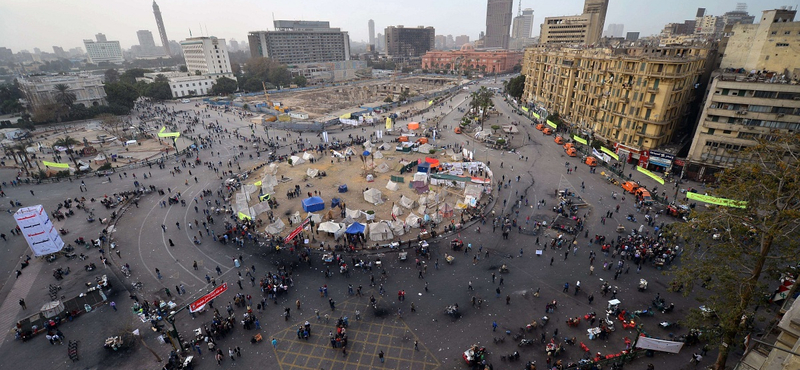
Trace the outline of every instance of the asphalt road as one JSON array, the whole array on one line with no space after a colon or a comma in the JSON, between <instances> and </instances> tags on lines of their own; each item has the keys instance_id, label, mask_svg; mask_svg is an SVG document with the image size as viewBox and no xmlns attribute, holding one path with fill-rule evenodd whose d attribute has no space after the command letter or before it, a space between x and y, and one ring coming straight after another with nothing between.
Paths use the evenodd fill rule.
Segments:
<instances>
[{"instance_id":1,"label":"asphalt road","mask_svg":"<svg viewBox=\"0 0 800 370\"><path fill-rule=\"evenodd\" d=\"M696 302L666 290L670 277L648 265L638 275L634 269L613 282L613 272L597 269L589 276L588 250L596 251L601 266L604 255L581 234L576 254L545 250L540 257L535 256L535 236L513 232L506 241L486 223L479 234L474 225L458 235L473 246L472 254L457 253L453 265L444 263L444 252L450 252L448 239L434 245L424 278L419 278L415 260L399 261L393 253L382 257L388 274L380 307L391 314L377 317L367 306L369 294L379 296L377 287L369 287L370 272L356 271L348 278L339 274L325 279L322 263L315 259L310 267L301 265L294 270L292 291L260 314L263 337L281 336L307 319L317 326L314 309L331 314L327 299L319 296L319 287L327 283L329 294L350 315L361 306L364 323L406 327L421 346L419 368L466 368L460 354L472 343L486 345L495 368L515 368L522 365L501 363L500 356L519 349L523 361L534 360L544 366L546 356L542 345L520 348L503 331L517 332L518 328L545 315L545 303L556 299L559 306L545 329L549 338L557 327L560 337L575 337L593 352L616 353L624 348L623 337L635 338L636 332L620 328L605 341L587 339L587 323L569 329L564 323L567 318L605 310L606 299L598 294L602 278L619 287L618 297L629 310L646 308L657 293L677 306L674 313L641 319L648 334L666 338L669 332L658 327L659 321L680 319ZM42 265L28 290L14 288L23 284L11 274L28 248L22 237L10 237L7 243L0 242L8 257L0 263L0 273L9 276L0 293L5 299L0 312L20 319L24 314L13 297L23 294L30 310L47 302L47 285L57 283L51 275L52 268L69 266L73 272L60 283L63 295L70 298L84 289L83 283L102 273L111 273L114 286L108 298L117 304L118 312L106 306L61 327L68 339L80 339L81 361L72 364L63 346L49 346L43 335L24 345L9 335L0 347L0 354L10 366L45 368L128 368L157 367L152 354L140 345L129 351L109 353L102 349L103 339L121 331L141 329L144 342L164 359L172 346L158 343L148 324L139 322L129 309L132 302L127 291L135 280L143 282L144 290L136 294L143 299L165 298L163 287L171 289L175 302L184 305L210 290L205 274L231 283L230 290L217 300L220 308L238 292L261 296L246 280L241 291L235 282L245 268L236 269L232 260L242 254L244 266L255 266L258 275L275 269L275 264L295 261L294 256L248 247L241 249L204 239L198 247L190 241L199 230L186 228L197 217L191 201L204 189L217 190L221 183L219 176L205 167L188 168L174 177L169 174L170 163L165 170L145 168L127 172L129 177L95 178L85 180L90 194L78 192L78 182L3 188L10 199L18 199L24 204L44 204L49 211L64 197L98 197L134 187L132 174L153 173L143 184L180 191L190 206L159 207L167 197L149 193L124 215L114 233L121 255L109 253L114 264L130 263L134 276L125 279L114 267L93 272L83 271L83 261L34 262ZM622 192L577 161L564 155L563 149L519 117L498 97L494 103L501 115L486 124L522 121L512 145L519 145L518 154L487 149L466 135L455 135L451 129L461 116L456 110L441 120L451 128L442 132L436 145L457 144L474 150L476 159L490 161L496 178L513 179L510 185L496 193L495 213L512 213L511 200L523 196L529 205L519 210L519 220L553 217L554 191L568 186L588 202L587 229L590 237L597 234L615 237L617 222L629 229L640 225L612 219L600 226L600 215L620 204L619 216L633 212L633 199L611 203L611 191ZM312 368L310 359L315 358L314 368L335 369L372 368L377 351L386 351L388 368L410 368L412 342L396 341L395 333L377 333L375 339L355 340L349 357L328 348L301 361L305 347L273 348L269 343L249 344L252 334L238 326L230 336L220 340L220 348L241 346L243 355L235 365L287 369ZM650 361L659 369L677 369L688 365L692 348L677 355L658 354L652 358L639 359L630 366L644 369ZM101 224L87 223L82 212L62 223L72 231L64 240L98 235ZM212 149L222 155L211 158L208 150L200 151L200 160L226 161L239 152L240 140L226 137ZM211 317L207 312L193 319L185 311L177 315L177 328L184 337ZM224 121L212 114L227 129L246 128L248 123L226 114ZM464 316L454 322L444 312L445 305L458 303ZM253 150L246 146L239 164L243 170L259 163L248 158ZM347 285L364 285L366 298L347 295ZM214 358L204 350L195 363L204 367L213 366ZM579 347L568 347L563 360L577 360L583 354ZM562 293L563 285L581 280L581 293ZM635 291L640 276L651 283L645 294ZM333 139L363 132L357 129L329 133ZM13 216L0 218L0 230L13 228ZM293 307L292 321L281 320L284 306ZM98 250L78 250L87 254L100 266ZM470 306L472 295L486 300L480 308ZM187 295L175 296L175 285L185 284ZM473 264L473 258L479 248L490 253ZM550 230L539 237L543 243L556 236ZM576 173L566 173L565 162L578 166ZM112 211L96 206L97 216L104 217ZM370 338L354 326L353 338ZM399 302L395 293L405 289L407 300ZM177 103L175 109L194 109L194 105ZM465 101L466 91L453 98L454 103ZM451 111L448 104L427 115ZM496 271L504 263L511 271L504 275ZM534 204L543 199L548 205L537 210ZM303 302L300 312L294 311L295 300ZM538 340L542 328L527 335ZM505 337L504 343L494 344L493 337ZM590 293L596 295L593 305L586 299ZM221 231L221 218L217 217L216 231ZM498 322L498 332L492 332L492 322ZM397 308L403 311L402 320L396 317ZM154 269L159 268L163 279L158 279ZM227 358L222 367L234 366ZM271 136L287 134L270 130ZM648 185L649 179L633 177ZM192 267L193 261L199 262L197 272ZM222 275L217 277L216 266L220 267ZM27 268L20 279L28 278ZM417 312L409 312L413 302ZM688 329L674 331L677 336Z\"/></svg>"}]
</instances>

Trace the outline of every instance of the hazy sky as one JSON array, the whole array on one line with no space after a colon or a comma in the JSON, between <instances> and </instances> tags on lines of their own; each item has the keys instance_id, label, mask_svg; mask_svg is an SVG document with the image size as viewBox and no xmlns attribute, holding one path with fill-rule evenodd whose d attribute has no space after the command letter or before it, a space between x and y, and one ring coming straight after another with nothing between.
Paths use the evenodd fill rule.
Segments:
<instances>
[{"instance_id":1,"label":"hazy sky","mask_svg":"<svg viewBox=\"0 0 800 370\"><path fill-rule=\"evenodd\" d=\"M368 41L367 20L374 19L377 34L390 25L413 27L420 25L436 27L436 34L468 35L472 41L485 29L486 0L415 0L393 1L359 0L305 0L275 1L241 0L158 0L169 39L178 41L189 36L189 29L195 37L208 30L208 34L222 38L246 41L248 31L271 29L273 16L278 19L329 20L332 26L348 31L352 41ZM157 46L160 42L152 10L152 2L147 0L0 0L0 45L16 51L37 47L51 53L53 45L68 48L83 46L82 39L93 39L96 33L104 33L109 40L119 40L125 49L138 43L135 31L143 29L152 31ZM642 36L658 33L666 23L683 21L694 17L697 7L706 7L706 14L719 15L736 7L738 1L718 0L611 0L605 24L623 23L626 31L640 31ZM541 1L523 0L522 7L534 9L534 35L538 35L543 17L580 14L583 6L583 0ZM778 8L787 2L774 0L761 0L748 3L750 14L760 15L762 10ZM514 0L514 12L516 16L519 0Z\"/></svg>"}]
</instances>

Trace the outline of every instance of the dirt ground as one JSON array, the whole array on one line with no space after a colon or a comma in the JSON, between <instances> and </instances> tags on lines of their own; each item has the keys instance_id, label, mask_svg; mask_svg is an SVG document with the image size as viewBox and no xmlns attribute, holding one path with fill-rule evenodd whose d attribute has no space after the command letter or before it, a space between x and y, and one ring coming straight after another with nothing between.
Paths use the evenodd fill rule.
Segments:
<instances>
[{"instance_id":1,"label":"dirt ground","mask_svg":"<svg viewBox=\"0 0 800 370\"><path fill-rule=\"evenodd\" d=\"M396 169L401 161L416 161L427 156L414 152L408 153L398 152L393 149L381 152L384 158L374 159L375 167L385 162L390 168L389 172L366 171L364 163L356 156L351 157L352 161L341 159L333 159L333 164L331 156L318 157L315 163L308 162L291 167L285 163L280 164L277 171L279 182L282 176L288 178L276 185L274 194L280 206L272 212L275 217L280 217L289 229L288 216L299 211L302 219L308 214L303 211L301 201L318 191L318 195L325 201L325 210L316 212L322 216L324 221L328 221L325 217L329 212L332 198L340 198L350 210L375 211L375 221L391 220L393 203L398 205L402 195L416 201L421 196L408 186L413 179L413 173L400 174ZM428 214L432 214L444 202L453 207L459 201L463 201L463 189L449 188L437 186L431 186L429 192L435 191L439 193L440 204L428 205ZM363 192L369 188L376 188L382 192L384 204L374 205L364 199ZM399 189L395 191L387 190L386 185L392 175L404 177L406 183L398 183ZM419 207L417 203L413 209L401 208L404 213L396 218L403 221L412 212L419 217L424 217L418 211ZM306 172L310 167L327 173L326 177L308 178ZM301 186L301 197L288 199L286 193L294 188L296 184ZM247 183L252 183L263 177L267 169L263 169L251 176ZM332 213L334 222L342 222L340 211L337 207ZM444 162L452 161L446 156L442 155L430 156ZM338 193L338 187L344 184L348 185L348 193ZM265 213L259 216L265 226L270 223ZM257 193L251 194L251 206L258 202ZM366 180L366 173L374 174L374 181L370 182ZM334 240L321 234L315 237L319 240ZM456 221L461 212L456 209L454 215ZM363 223L367 222L363 216L355 221ZM374 160L367 160L371 167ZM364 150L360 148L355 151L359 153Z\"/></svg>"}]
</instances>

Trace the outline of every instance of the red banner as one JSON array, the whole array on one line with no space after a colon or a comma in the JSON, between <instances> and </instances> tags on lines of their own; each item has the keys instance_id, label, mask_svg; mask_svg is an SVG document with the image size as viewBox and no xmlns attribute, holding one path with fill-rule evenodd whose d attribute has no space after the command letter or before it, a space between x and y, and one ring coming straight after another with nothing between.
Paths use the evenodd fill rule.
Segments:
<instances>
[{"instance_id":1,"label":"red banner","mask_svg":"<svg viewBox=\"0 0 800 370\"><path fill-rule=\"evenodd\" d=\"M290 241L296 237L303 229L309 222L309 218L306 218L303 222L286 237L284 242L286 243Z\"/></svg>"},{"instance_id":2,"label":"red banner","mask_svg":"<svg viewBox=\"0 0 800 370\"><path fill-rule=\"evenodd\" d=\"M223 283L210 292L189 305L190 312L196 312L202 310L205 305L210 301L217 297L227 290L227 283Z\"/></svg>"}]
</instances>

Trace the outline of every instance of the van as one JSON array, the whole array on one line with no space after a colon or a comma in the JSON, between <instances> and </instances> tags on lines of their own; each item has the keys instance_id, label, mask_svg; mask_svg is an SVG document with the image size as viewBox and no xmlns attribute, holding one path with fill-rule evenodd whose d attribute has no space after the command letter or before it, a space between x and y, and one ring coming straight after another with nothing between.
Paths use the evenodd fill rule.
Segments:
<instances>
[{"instance_id":1,"label":"van","mask_svg":"<svg viewBox=\"0 0 800 370\"><path fill-rule=\"evenodd\" d=\"M566 154L571 157L575 157L577 156L577 152L575 148L573 147L569 147L571 148L566 149Z\"/></svg>"},{"instance_id":2,"label":"van","mask_svg":"<svg viewBox=\"0 0 800 370\"><path fill-rule=\"evenodd\" d=\"M626 191L632 193L630 194L635 194L636 190L640 187L636 182L630 181L628 181L622 184L622 188Z\"/></svg>"},{"instance_id":3,"label":"van","mask_svg":"<svg viewBox=\"0 0 800 370\"><path fill-rule=\"evenodd\" d=\"M638 200L642 201L645 205L652 205L653 201L652 197L648 190L643 187L641 187L636 190L636 195Z\"/></svg>"},{"instance_id":4,"label":"van","mask_svg":"<svg viewBox=\"0 0 800 370\"><path fill-rule=\"evenodd\" d=\"M181 103L189 103L192 101L189 99L181 99Z\"/></svg>"},{"instance_id":5,"label":"van","mask_svg":"<svg viewBox=\"0 0 800 370\"><path fill-rule=\"evenodd\" d=\"M560 136L556 136L554 139L555 143L559 145L563 145L564 143L564 141L562 137Z\"/></svg>"},{"instance_id":6,"label":"van","mask_svg":"<svg viewBox=\"0 0 800 370\"><path fill-rule=\"evenodd\" d=\"M553 133L552 129L548 128L544 128L543 130L543 134L546 135L551 135Z\"/></svg>"},{"instance_id":7,"label":"van","mask_svg":"<svg viewBox=\"0 0 800 370\"><path fill-rule=\"evenodd\" d=\"M543 131L545 127L545 125L541 123L540 123L536 125L535 128L540 131Z\"/></svg>"},{"instance_id":8,"label":"van","mask_svg":"<svg viewBox=\"0 0 800 370\"><path fill-rule=\"evenodd\" d=\"M596 167L597 165L597 159L594 157L588 156L585 161L585 165L586 164L591 167Z\"/></svg>"}]
</instances>

